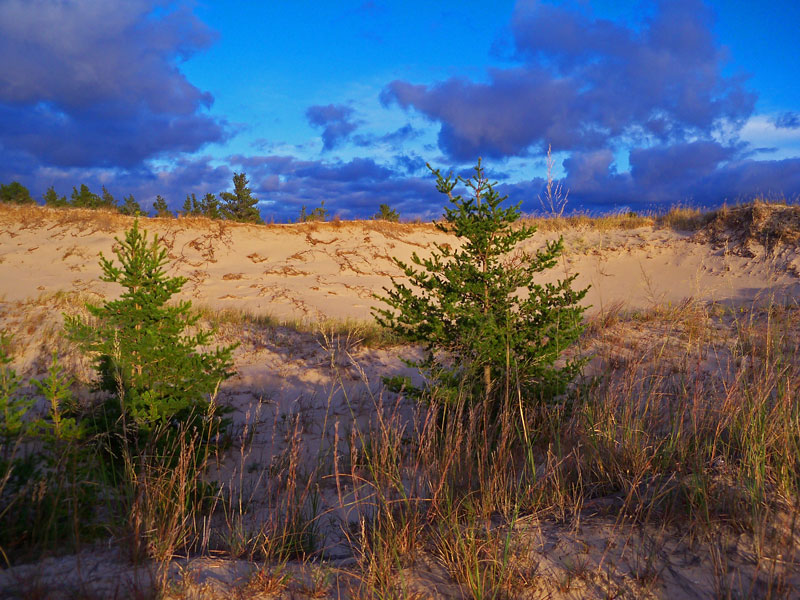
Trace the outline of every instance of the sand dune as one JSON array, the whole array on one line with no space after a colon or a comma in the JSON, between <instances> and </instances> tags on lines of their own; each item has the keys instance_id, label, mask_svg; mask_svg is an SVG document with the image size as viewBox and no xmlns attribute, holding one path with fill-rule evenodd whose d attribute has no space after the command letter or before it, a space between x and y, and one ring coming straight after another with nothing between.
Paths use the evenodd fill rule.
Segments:
<instances>
[{"instance_id":1,"label":"sand dune","mask_svg":"<svg viewBox=\"0 0 800 600\"><path fill-rule=\"evenodd\" d=\"M413 251L424 257L438 244L455 244L455 240L428 225L401 225L374 221L261 226L253 226L196 219L144 219L141 226L160 237L169 249L170 273L188 278L183 295L197 304L214 308L232 308L293 319L369 319L375 294L401 274L392 258L408 261ZM539 233L520 249L529 252L562 234L566 250L559 266L543 276L542 282L578 273L577 286L592 286L585 300L595 312L620 303L633 310L692 298L699 301L750 302L760 297L797 297L800 292L800 252L796 245L744 254L697 234L650 226L631 230L600 231L587 227ZM43 208L20 208L0 206L0 296L6 301L18 301L60 291L77 291L105 296L116 293L114 287L100 281L99 255L111 256L115 236L121 238L133 219L111 214L99 216L87 211L59 211Z\"/></svg>"}]
</instances>

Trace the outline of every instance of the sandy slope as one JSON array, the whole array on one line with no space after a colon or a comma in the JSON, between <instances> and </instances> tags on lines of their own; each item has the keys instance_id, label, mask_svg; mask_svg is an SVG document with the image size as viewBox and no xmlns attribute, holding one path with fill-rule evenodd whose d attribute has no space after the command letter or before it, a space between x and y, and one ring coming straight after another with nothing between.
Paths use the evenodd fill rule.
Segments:
<instances>
[{"instance_id":1,"label":"sandy slope","mask_svg":"<svg viewBox=\"0 0 800 600\"><path fill-rule=\"evenodd\" d=\"M377 222L357 222L259 227L195 219L144 220L141 225L159 236L170 250L171 272L189 279L183 293L198 304L301 319L340 318L368 319L376 300L372 297L400 273L391 257L408 260L414 251L424 257L434 243L456 243L430 226L396 225ZM619 302L634 310L691 297L703 301L745 301L771 295L799 295L800 282L795 275L800 265L798 248L783 248L772 256L743 257L726 248L696 241L697 236L668 229L647 228L605 231L575 228L563 232L566 252L558 268L544 275L543 282L578 272L577 286L592 286L585 301L597 311ZM99 281L98 254L111 255L115 236L121 237L133 219L79 211L0 207L0 297L7 301L31 299L46 293L72 290L109 295L116 289ZM542 233L529 240L523 250L533 250L558 234Z\"/></svg>"}]
</instances>

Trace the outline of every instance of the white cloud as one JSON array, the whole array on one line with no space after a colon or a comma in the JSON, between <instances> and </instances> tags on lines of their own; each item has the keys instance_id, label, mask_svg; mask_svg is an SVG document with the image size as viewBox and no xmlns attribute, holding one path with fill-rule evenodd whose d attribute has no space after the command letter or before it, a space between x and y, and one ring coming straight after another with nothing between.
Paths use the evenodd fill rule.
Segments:
<instances>
[{"instance_id":1,"label":"white cloud","mask_svg":"<svg viewBox=\"0 0 800 600\"><path fill-rule=\"evenodd\" d=\"M738 133L741 140L750 144L752 148L775 148L774 152L759 152L756 156L760 158L768 158L772 160L778 160L787 158L800 157L800 129L781 128L776 126L774 120L777 115L760 114L751 116L745 123Z\"/></svg>"}]
</instances>

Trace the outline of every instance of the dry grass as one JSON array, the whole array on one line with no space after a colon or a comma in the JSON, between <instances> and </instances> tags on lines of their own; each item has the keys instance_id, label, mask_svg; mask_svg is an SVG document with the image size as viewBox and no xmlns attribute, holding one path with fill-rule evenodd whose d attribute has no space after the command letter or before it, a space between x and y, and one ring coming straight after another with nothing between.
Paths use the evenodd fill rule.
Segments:
<instances>
[{"instance_id":1,"label":"dry grass","mask_svg":"<svg viewBox=\"0 0 800 600\"><path fill-rule=\"evenodd\" d=\"M798 209L783 200L770 200L759 197L750 202L713 210L679 205L671 207L665 212L623 213L595 216L580 213L565 217L529 216L519 222L534 225L542 231L560 231L570 229L589 229L603 231L636 229L643 227L665 227L688 232L700 231L714 221L718 223L715 229L750 227L754 224L760 233L789 240L799 231ZM21 205L0 203L0 225L21 224L22 229L39 227L43 225L76 226L79 232L113 232L129 227L134 217L125 216L112 209L85 209L69 207L52 208L33 204ZM202 216L179 216L174 218L145 217L170 226L187 226L200 229L217 229L230 227L294 229L305 233L336 231L356 226L363 230L376 232L390 238L397 238L416 232L436 232L435 222L396 222L381 220L344 220L337 216L329 221L312 221L296 223L277 223L271 221L258 225L215 220Z\"/></svg>"},{"instance_id":2,"label":"dry grass","mask_svg":"<svg viewBox=\"0 0 800 600\"><path fill-rule=\"evenodd\" d=\"M541 231L562 231L570 229L589 229L601 231L620 230L629 230L644 227L653 227L656 223L655 217L641 216L634 213L625 213L613 215L594 217L586 215L576 215L565 217L529 217L519 221L530 226L535 226Z\"/></svg>"},{"instance_id":3,"label":"dry grass","mask_svg":"<svg viewBox=\"0 0 800 600\"><path fill-rule=\"evenodd\" d=\"M511 397L496 425L495 441L487 445L479 409L462 404L457 426L441 427L441 405L434 394L429 403L410 411L408 402L364 388L370 420L355 418L335 426L332 412L320 429L298 413L291 421L266 423L255 413L233 440L234 454L219 459L239 464L211 502L215 507L206 517L169 509L173 492L186 488L179 469L168 474L151 471L136 498L132 530L140 552L169 566L169 558L190 548L196 553L264 561L272 566L226 594L290 593L298 597L385 597L414 596L421 589L471 598L542 597L656 597L662 588L676 594L700 571L706 579L697 596L789 598L799 580L800 414L794 393L800 386L800 309L795 306L767 306L741 311L690 303L635 313L612 310L591 325L582 345L596 356L585 380L557 405L524 407ZM354 562L312 582L289 574L291 565L341 560L341 552L349 552ZM267 426L278 436L270 464L252 468L254 429ZM317 333L333 357L353 355L345 328ZM270 328L274 323L242 314L214 315L221 325L238 320ZM342 361L331 358L331 374L340 373ZM351 389L342 379L330 397ZM697 557L695 567L678 559L680 555ZM353 398L347 403L360 415Z\"/></svg>"},{"instance_id":4,"label":"dry grass","mask_svg":"<svg viewBox=\"0 0 800 600\"><path fill-rule=\"evenodd\" d=\"M754 243L763 247L769 255L779 245L796 245L800 239L800 206L757 201L752 203L729 208L724 207L710 214L703 230L701 240L725 247L747 256L753 255L750 245Z\"/></svg>"}]
</instances>

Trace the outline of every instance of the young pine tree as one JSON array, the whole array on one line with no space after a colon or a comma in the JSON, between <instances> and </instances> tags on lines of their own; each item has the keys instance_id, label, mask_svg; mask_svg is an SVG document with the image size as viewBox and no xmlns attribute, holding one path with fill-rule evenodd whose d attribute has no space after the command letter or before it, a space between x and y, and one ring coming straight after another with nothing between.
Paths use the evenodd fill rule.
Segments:
<instances>
[{"instance_id":1,"label":"young pine tree","mask_svg":"<svg viewBox=\"0 0 800 600\"><path fill-rule=\"evenodd\" d=\"M90 191L89 187L85 184L81 184L79 191L75 186L71 195L70 205L74 207L94 209L99 207L102 201L100 197Z\"/></svg>"},{"instance_id":2,"label":"young pine tree","mask_svg":"<svg viewBox=\"0 0 800 600\"><path fill-rule=\"evenodd\" d=\"M193 216L197 216L201 214L200 208L195 194L194 193L190 195L188 193L185 200L180 213L181 215L186 217Z\"/></svg>"},{"instance_id":3,"label":"young pine tree","mask_svg":"<svg viewBox=\"0 0 800 600\"><path fill-rule=\"evenodd\" d=\"M153 204L153 208L155 212L155 217L172 218L174 215L169 209L165 200L161 195L157 195L156 199Z\"/></svg>"},{"instance_id":4,"label":"young pine tree","mask_svg":"<svg viewBox=\"0 0 800 600\"><path fill-rule=\"evenodd\" d=\"M207 410L209 395L214 393L220 383L231 376L233 346L222 347L210 352L200 352L198 348L209 344L213 332L197 330L198 316L192 314L190 301L169 304L171 297L180 291L186 280L181 277L168 277L164 268L168 261L166 249L160 247L157 237L148 242L146 232L140 232L137 219L123 240L117 239L119 248L115 250L120 266L101 256L102 280L119 284L125 289L118 299L99 305L86 304L93 319L88 322L74 316L65 316L67 334L93 361L98 377L98 387L109 393L112 399L111 412L131 417L139 430L146 431L175 419L185 420L188 415L203 416Z\"/></svg>"},{"instance_id":5,"label":"young pine tree","mask_svg":"<svg viewBox=\"0 0 800 600\"><path fill-rule=\"evenodd\" d=\"M108 208L113 208L117 207L117 202L113 195L102 185L102 194L99 202L97 207Z\"/></svg>"},{"instance_id":6,"label":"young pine tree","mask_svg":"<svg viewBox=\"0 0 800 600\"><path fill-rule=\"evenodd\" d=\"M132 216L139 216L144 214L138 202L134 198L133 194L130 195L124 198L122 205L120 205L118 209L120 213L125 215Z\"/></svg>"},{"instance_id":7,"label":"young pine tree","mask_svg":"<svg viewBox=\"0 0 800 600\"><path fill-rule=\"evenodd\" d=\"M534 254L516 251L518 244L535 234L535 227L514 225L520 216L519 204L505 208L501 206L506 197L500 197L485 176L479 160L471 179L443 177L438 170L431 169L437 180L437 190L448 197L449 203L438 229L456 235L459 243L453 248L445 244L437 244L430 258L422 259L415 253L410 264L395 260L408 279L408 284L393 281L394 286L380 299L391 307L374 311L377 321L408 340L425 344L425 359L415 364L451 393L466 392L473 403L483 401L489 415L495 414L502 400L521 391L523 401L530 403L546 401L564 390L580 369L582 361L568 361L560 367L555 364L565 349L577 340L582 330L581 317L585 309L578 304L588 290L574 291L571 287L575 275L553 284L536 284L537 274L555 266L563 246L562 240L551 242ZM471 191L471 197L454 196L452 192L460 181Z\"/></svg>"},{"instance_id":8,"label":"young pine tree","mask_svg":"<svg viewBox=\"0 0 800 600\"><path fill-rule=\"evenodd\" d=\"M220 195L222 200L221 207L221 213L225 218L233 221L253 223L263 223L257 207L258 199L252 196L252 192L248 186L248 180L245 173L235 173L233 177L234 189L233 193L223 191Z\"/></svg>"},{"instance_id":9,"label":"young pine tree","mask_svg":"<svg viewBox=\"0 0 800 600\"><path fill-rule=\"evenodd\" d=\"M207 193L200 202L200 209L202 214L209 219L221 219L222 215L220 211L220 205L218 200L213 193Z\"/></svg>"},{"instance_id":10,"label":"young pine tree","mask_svg":"<svg viewBox=\"0 0 800 600\"><path fill-rule=\"evenodd\" d=\"M388 204L383 203L379 205L379 210L373 217L374 220L382 220L392 222L399 222L400 217L398 212L391 208Z\"/></svg>"},{"instance_id":11,"label":"young pine tree","mask_svg":"<svg viewBox=\"0 0 800 600\"><path fill-rule=\"evenodd\" d=\"M63 207L68 205L68 202L66 196L59 196L55 190L54 186L50 186L47 190L43 196L44 201L46 206L57 207Z\"/></svg>"}]
</instances>

